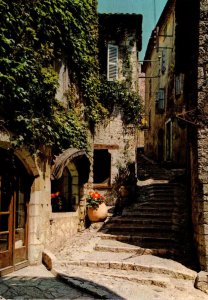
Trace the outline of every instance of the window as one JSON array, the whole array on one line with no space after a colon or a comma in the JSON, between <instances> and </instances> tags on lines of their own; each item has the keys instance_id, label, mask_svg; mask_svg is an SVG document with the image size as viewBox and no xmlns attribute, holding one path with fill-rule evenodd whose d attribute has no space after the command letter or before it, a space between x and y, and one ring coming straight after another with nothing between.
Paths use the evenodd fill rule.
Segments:
<instances>
[{"instance_id":1,"label":"window","mask_svg":"<svg viewBox=\"0 0 208 300\"><path fill-rule=\"evenodd\" d=\"M107 80L109 81L113 81L118 79L118 46L110 44L108 44L108 49L107 66Z\"/></svg>"},{"instance_id":2,"label":"window","mask_svg":"<svg viewBox=\"0 0 208 300\"><path fill-rule=\"evenodd\" d=\"M181 73L181 74L176 75L175 78L175 94L176 96L180 96L183 92L183 86L184 78L184 74Z\"/></svg>"},{"instance_id":3,"label":"window","mask_svg":"<svg viewBox=\"0 0 208 300\"><path fill-rule=\"evenodd\" d=\"M164 111L165 107L165 92L164 88L160 88L156 94L156 108L158 112Z\"/></svg>"}]
</instances>

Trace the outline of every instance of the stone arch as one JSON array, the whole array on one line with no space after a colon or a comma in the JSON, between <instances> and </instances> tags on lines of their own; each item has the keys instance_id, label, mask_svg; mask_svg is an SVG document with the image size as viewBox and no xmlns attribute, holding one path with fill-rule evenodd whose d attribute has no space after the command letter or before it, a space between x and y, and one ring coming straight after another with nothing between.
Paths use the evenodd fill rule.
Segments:
<instances>
[{"instance_id":1,"label":"stone arch","mask_svg":"<svg viewBox=\"0 0 208 300\"><path fill-rule=\"evenodd\" d=\"M39 170L37 164L35 160L31 155L26 149L17 149L14 151L14 155L18 157L18 158L23 164L27 171L30 175L35 177L39 176ZM10 133L6 129L2 128L0 130L0 148L2 148L9 151L9 150L13 149L11 148Z\"/></svg>"}]
</instances>

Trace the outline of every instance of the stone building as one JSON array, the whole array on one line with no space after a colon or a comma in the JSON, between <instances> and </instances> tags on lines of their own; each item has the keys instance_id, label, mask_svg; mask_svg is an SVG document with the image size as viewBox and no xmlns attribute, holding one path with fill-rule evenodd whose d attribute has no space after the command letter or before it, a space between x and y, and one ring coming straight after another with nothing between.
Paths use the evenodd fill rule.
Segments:
<instances>
[{"instance_id":1,"label":"stone building","mask_svg":"<svg viewBox=\"0 0 208 300\"><path fill-rule=\"evenodd\" d=\"M141 34L142 16L138 14L102 14L99 16L100 32L100 53L99 58L102 72L107 81L111 82L116 81L125 83L129 90L139 93L139 71L138 53L141 49ZM129 163L135 164L135 159L137 144L138 132L134 124L126 125L123 121L123 111L117 106L115 106L110 116L110 120L96 127L94 138L94 188L103 192L109 191L118 173L120 167L124 167Z\"/></svg>"},{"instance_id":2,"label":"stone building","mask_svg":"<svg viewBox=\"0 0 208 300\"><path fill-rule=\"evenodd\" d=\"M51 163L51 156L50 149L45 148L41 149L41 155L32 155L28 150L24 149L12 150L11 143L11 132L10 134L1 123L0 128L0 276L31 264L39 264L42 260L42 252L47 245L59 247L65 237L69 238L76 233L79 229L84 227L86 206L85 199L85 195L88 189L87 184L90 180L90 165L92 165L92 160L85 151L72 148L66 150L62 153ZM59 71L59 86L58 95L60 101L64 101L64 94L69 85L69 80L67 68L61 67Z\"/></svg>"},{"instance_id":3,"label":"stone building","mask_svg":"<svg viewBox=\"0 0 208 300\"><path fill-rule=\"evenodd\" d=\"M29 264L41 264L43 250L47 247L60 247L64 239L69 238L85 226L86 208L86 195L93 187L94 180L94 189L110 187L118 171L118 166L127 162L135 163L136 131L134 125L124 126L122 119L122 112L116 107L112 113L110 121L105 125L96 128L96 133L93 138L89 128L88 133L88 140L91 147L87 154L83 149L68 148L54 158L49 148L42 146L38 155L32 155L26 148L12 150L11 141L12 133L5 128L4 123L0 123L0 276L4 274L23 267ZM104 34L109 37L106 41L109 51L115 50L117 54L116 59L116 74L108 72L109 78L116 75L116 80L124 80L127 73L129 74L128 66L131 69L132 79L128 81L129 88L138 92L138 52L141 47L141 29L142 15L101 16L106 23L109 17L115 25L122 24L121 30L125 29L119 42L113 38L113 28ZM54 68L59 77L59 86L57 90L56 97L67 110L67 98L72 91L74 98L74 102L79 102L78 109L81 116L83 112L83 104L77 86L71 82L71 72L60 59L54 62ZM123 55L121 49L125 50L128 65L124 68ZM94 148L94 169L93 166L93 146Z\"/></svg>"},{"instance_id":4,"label":"stone building","mask_svg":"<svg viewBox=\"0 0 208 300\"><path fill-rule=\"evenodd\" d=\"M160 162L165 162L171 166L184 167L186 162L186 127L180 122L179 118L175 118L175 114L180 115L184 109L183 86L183 74L175 72L175 1L169 1L166 6L152 34L145 57L145 61L143 65L143 69L146 73L146 87L145 110L145 115L148 122L148 127L145 131L145 153L150 157Z\"/></svg>"},{"instance_id":5,"label":"stone building","mask_svg":"<svg viewBox=\"0 0 208 300\"><path fill-rule=\"evenodd\" d=\"M42 261L42 253L45 247L55 245L59 247L64 238L69 238L80 229L84 227L86 211L86 203L85 196L88 190L88 183L92 182L91 168L92 164L92 160L89 150L88 154L83 150L72 148L67 149L54 158L49 147L41 145L38 152L34 153L30 152L24 144L21 148L14 149L12 142L13 131L7 129L4 121L1 106L0 137L0 276L21 268L30 264L40 264ZM60 58L56 61L53 56L55 70L59 79L59 88L58 88L56 97L67 109L66 96L69 89L73 89L75 95L78 99L80 103L79 108L82 109L82 101L81 96L79 99L78 87L70 81L71 75L65 64L61 62ZM7 11L11 8L8 4ZM33 98L31 102L37 100ZM8 110L10 114L10 106ZM93 5L94 9L97 7Z\"/></svg>"},{"instance_id":6,"label":"stone building","mask_svg":"<svg viewBox=\"0 0 208 300\"><path fill-rule=\"evenodd\" d=\"M146 73L146 87L145 110L147 125L145 136L145 151L146 155L173 169L183 169L186 175L187 203L189 207L191 223L190 229L201 269L208 271L207 213L208 160L207 159L208 131L207 100L207 61L208 56L207 41L207 1L201 0L196 1L178 0L174 1L168 1L166 6L151 37L147 50L143 68Z\"/></svg>"}]
</instances>

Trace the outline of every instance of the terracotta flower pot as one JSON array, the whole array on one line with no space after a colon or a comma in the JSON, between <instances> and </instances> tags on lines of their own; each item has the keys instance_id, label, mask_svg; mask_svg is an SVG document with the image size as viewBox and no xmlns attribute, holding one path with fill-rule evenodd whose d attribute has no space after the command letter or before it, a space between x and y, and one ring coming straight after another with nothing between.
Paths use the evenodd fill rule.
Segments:
<instances>
[{"instance_id":1,"label":"terracotta flower pot","mask_svg":"<svg viewBox=\"0 0 208 300\"><path fill-rule=\"evenodd\" d=\"M107 217L107 211L108 213L107 207L105 203L103 203L98 206L100 207L94 208L88 208L88 216L90 221L93 222L97 222L105 220Z\"/></svg>"}]
</instances>

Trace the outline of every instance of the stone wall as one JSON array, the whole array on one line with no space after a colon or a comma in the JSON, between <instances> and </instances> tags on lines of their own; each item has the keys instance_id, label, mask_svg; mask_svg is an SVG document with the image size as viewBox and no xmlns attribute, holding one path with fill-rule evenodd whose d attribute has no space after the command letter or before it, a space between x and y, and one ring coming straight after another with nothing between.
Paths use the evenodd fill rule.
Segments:
<instances>
[{"instance_id":1,"label":"stone wall","mask_svg":"<svg viewBox=\"0 0 208 300\"><path fill-rule=\"evenodd\" d=\"M197 40L197 47L193 50L195 50L194 56L198 58L198 75L197 86L198 90L197 92L198 124L196 128L196 135L190 134L191 164L192 190L192 218L194 226L194 237L197 249L200 266L202 270L208 271L208 104L207 100L208 86L208 82L206 78L208 78L208 74L205 74L205 65L204 63L208 61L208 49L207 45L208 41L207 31L208 21L208 0L200 0L198 10L195 10L195 15L198 11L197 17L199 22L198 33L196 34Z\"/></svg>"},{"instance_id":2,"label":"stone wall","mask_svg":"<svg viewBox=\"0 0 208 300\"><path fill-rule=\"evenodd\" d=\"M79 224L79 216L78 211L76 212L52 213L50 217L50 219L48 223L48 233L46 245L46 248L51 250L60 249L64 243L78 232Z\"/></svg>"},{"instance_id":3,"label":"stone wall","mask_svg":"<svg viewBox=\"0 0 208 300\"><path fill-rule=\"evenodd\" d=\"M109 147L108 151L111 155L111 174L110 183L112 184L115 178L118 173L118 167L126 164L126 162L135 162L136 137L135 132L135 126L124 126L122 121L121 112L117 109L115 109L113 114L109 122L105 125L101 125L96 128L96 133L94 137L94 145L105 145L106 149Z\"/></svg>"},{"instance_id":4,"label":"stone wall","mask_svg":"<svg viewBox=\"0 0 208 300\"><path fill-rule=\"evenodd\" d=\"M28 211L29 217L28 240L28 256L30 264L37 264L41 263L42 259L42 251L44 250L46 239L47 234L48 222L51 211L51 194L50 171L50 167L48 163L40 161L37 167L39 172L39 176L35 178L32 185Z\"/></svg>"}]
</instances>

